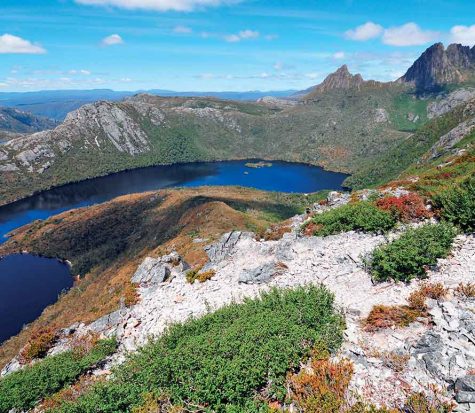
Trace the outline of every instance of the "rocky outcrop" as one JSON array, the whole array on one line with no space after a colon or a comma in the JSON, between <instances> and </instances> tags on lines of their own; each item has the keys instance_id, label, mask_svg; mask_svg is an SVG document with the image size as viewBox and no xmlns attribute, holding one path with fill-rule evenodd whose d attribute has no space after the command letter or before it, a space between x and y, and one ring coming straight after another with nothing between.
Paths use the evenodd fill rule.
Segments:
<instances>
[{"instance_id":1,"label":"rocky outcrop","mask_svg":"<svg viewBox=\"0 0 475 413\"><path fill-rule=\"evenodd\" d=\"M475 127L475 118L473 118L463 122L441 137L439 139L432 147L429 151L429 159L433 159L445 153L451 149L464 138L474 131Z\"/></svg>"},{"instance_id":2,"label":"rocky outcrop","mask_svg":"<svg viewBox=\"0 0 475 413\"><path fill-rule=\"evenodd\" d=\"M115 151L129 155L134 156L150 151L151 147L148 137L139 124L139 119L144 116L152 125L159 126L164 120L164 116L158 108L143 102L132 102L125 104L110 103L102 101L92 104L88 104L75 111L68 114L64 122L53 130L40 132L30 135L17 137L6 142L2 147L3 151L6 155L5 159L0 159L0 168L5 169L5 165L15 165L17 169L32 172L42 173L52 165L59 156L69 153L72 149L90 151Z\"/></svg>"},{"instance_id":3,"label":"rocky outcrop","mask_svg":"<svg viewBox=\"0 0 475 413\"><path fill-rule=\"evenodd\" d=\"M427 49L398 81L402 83L409 83L414 85L419 92L427 92L438 91L442 85L462 82L468 78L470 73L475 68L475 49L457 44L452 44L445 49L443 43L436 43Z\"/></svg>"},{"instance_id":4,"label":"rocky outcrop","mask_svg":"<svg viewBox=\"0 0 475 413\"><path fill-rule=\"evenodd\" d=\"M182 272L190 268L188 264L175 252L162 257L156 258L146 257L138 268L131 280L133 283L143 285L155 285L170 280L172 270Z\"/></svg>"},{"instance_id":5,"label":"rocky outcrop","mask_svg":"<svg viewBox=\"0 0 475 413\"><path fill-rule=\"evenodd\" d=\"M446 95L442 95L438 96L436 100L428 104L427 111L427 115L429 119L442 115L450 111L456 107L471 100L475 97L475 89L471 88L463 88L454 91Z\"/></svg>"}]
</instances>

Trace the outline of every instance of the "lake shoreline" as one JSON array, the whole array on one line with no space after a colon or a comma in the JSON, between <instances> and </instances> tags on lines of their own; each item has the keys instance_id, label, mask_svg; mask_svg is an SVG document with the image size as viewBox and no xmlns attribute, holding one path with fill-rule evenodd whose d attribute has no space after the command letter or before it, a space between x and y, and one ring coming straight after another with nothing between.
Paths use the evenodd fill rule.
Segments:
<instances>
[{"instance_id":1,"label":"lake shoreline","mask_svg":"<svg viewBox=\"0 0 475 413\"><path fill-rule=\"evenodd\" d=\"M23 201L53 189L58 189L73 184L90 181L99 178L103 178L113 176L118 174L150 168L164 166L175 166L211 163L234 162L246 161L250 163L257 162L264 162L268 163L283 162L291 164L318 167L327 172L339 173L347 175L345 180L351 176L350 170L343 170L329 169L324 165L317 162L310 162L296 161L285 159L280 159L263 157L259 158L238 158L206 160L183 162L161 163L154 163L147 165L134 167L112 171L108 173L93 176L82 179L69 181L59 185L55 185L47 186L43 189L31 192L28 195L13 199L6 202L2 200L0 202L0 208L13 205L18 202ZM350 190L351 188L345 186L341 186L346 190Z\"/></svg>"}]
</instances>

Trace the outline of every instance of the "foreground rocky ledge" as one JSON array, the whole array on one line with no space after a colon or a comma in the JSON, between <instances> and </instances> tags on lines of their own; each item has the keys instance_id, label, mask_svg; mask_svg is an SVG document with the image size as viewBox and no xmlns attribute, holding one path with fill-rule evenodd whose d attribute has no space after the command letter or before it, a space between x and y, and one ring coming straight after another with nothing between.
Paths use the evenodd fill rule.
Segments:
<instances>
[{"instance_id":1,"label":"foreground rocky ledge","mask_svg":"<svg viewBox=\"0 0 475 413\"><path fill-rule=\"evenodd\" d=\"M373 283L363 264L363 258L386 239L382 236L351 232L327 237L301 237L298 231L305 217L299 216L293 219L291 232L278 241L256 240L253 233L234 232L223 235L219 242L206 248L210 260L200 272L212 271L214 275L207 282L190 284L186 279L187 265L177 253L157 258L148 257L140 265L131 280L138 285L140 300L135 306L118 310L87 325L76 325L64 331L63 337L51 351L52 355L67 348L72 337L92 331L105 336L116 336L121 347L110 363L120 362L127 353L144 344L150 337L157 336L170 324L199 316L234 301L240 302L247 297L255 297L259 292L274 287L287 288L310 284L325 284L335 295L337 304L346 317L347 325L344 344L336 358L348 358L353 361L355 372L351 386L352 390L373 402L399 407L408 393L415 391L429 391L431 384L447 391L447 397L456 397L461 412L475 409L475 376L469 374L475 366L475 326L474 301L449 294L445 301L428 300L430 323L424 318L404 329L387 329L372 334L362 329L362 322L374 305L404 305L410 293L418 288L420 282L415 281L410 284L392 283ZM451 258L440 260L437 267L429 272L430 281L443 283L449 289L455 289L459 283L473 282L475 273L475 236L458 236ZM5 374L20 367L17 360L13 360L1 373Z\"/></svg>"}]
</instances>

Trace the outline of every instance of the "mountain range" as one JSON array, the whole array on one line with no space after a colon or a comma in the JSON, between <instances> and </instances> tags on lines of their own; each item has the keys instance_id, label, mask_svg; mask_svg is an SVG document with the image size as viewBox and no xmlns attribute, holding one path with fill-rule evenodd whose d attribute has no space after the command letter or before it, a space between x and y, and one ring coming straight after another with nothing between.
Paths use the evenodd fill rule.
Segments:
<instances>
[{"instance_id":1,"label":"mountain range","mask_svg":"<svg viewBox=\"0 0 475 413\"><path fill-rule=\"evenodd\" d=\"M0 205L49 187L136 167L181 162L257 158L304 162L351 174L345 184L355 187L376 184L395 176L431 146L441 135L457 125L452 122L445 122L445 128L433 130L439 118L473 97L475 93L471 85L473 49L451 44L446 50L441 44L435 44L425 51L399 80L385 83L364 79L358 74L352 75L345 64L319 85L286 100L274 97L262 98L255 102L221 99L210 97L165 97L148 94L130 96L119 102L103 101L87 104L68 114L64 122L53 130L16 137L0 147L0 170L6 183L0 190ZM454 122L466 121L471 112L453 115ZM385 164L392 156L397 156L400 162Z\"/></svg>"},{"instance_id":2,"label":"mountain range","mask_svg":"<svg viewBox=\"0 0 475 413\"><path fill-rule=\"evenodd\" d=\"M175 96L204 97L214 97L222 99L241 100L256 100L265 96L282 97L289 96L296 92L295 90L275 91L214 92L204 92L188 91L180 92L162 89L156 89L145 91L117 91L106 89L97 89L93 90L50 90L34 92L4 92L0 93L0 105L12 107L38 115L51 118L58 121L63 121L67 114L85 104L95 102L100 100L119 101L125 98L140 93L147 93L155 95L174 97Z\"/></svg>"}]
</instances>

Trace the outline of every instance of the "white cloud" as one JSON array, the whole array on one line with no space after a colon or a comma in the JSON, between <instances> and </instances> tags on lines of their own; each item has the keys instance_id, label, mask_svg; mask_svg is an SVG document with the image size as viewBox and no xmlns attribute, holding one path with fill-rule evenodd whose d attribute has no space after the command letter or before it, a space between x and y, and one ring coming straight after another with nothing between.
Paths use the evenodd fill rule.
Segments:
<instances>
[{"instance_id":1,"label":"white cloud","mask_svg":"<svg viewBox=\"0 0 475 413\"><path fill-rule=\"evenodd\" d=\"M469 26L458 25L453 27L450 31L451 38L452 42L459 43L466 45L473 46L475 43L475 25Z\"/></svg>"},{"instance_id":2,"label":"white cloud","mask_svg":"<svg viewBox=\"0 0 475 413\"><path fill-rule=\"evenodd\" d=\"M242 39L254 39L259 37L259 33L260 32L251 30L247 29L249 30L244 30L239 33L239 37Z\"/></svg>"},{"instance_id":3,"label":"white cloud","mask_svg":"<svg viewBox=\"0 0 475 413\"><path fill-rule=\"evenodd\" d=\"M105 46L109 46L123 44L124 42L121 36L117 34L113 34L104 38L101 43Z\"/></svg>"},{"instance_id":4,"label":"white cloud","mask_svg":"<svg viewBox=\"0 0 475 413\"><path fill-rule=\"evenodd\" d=\"M279 71L283 69L284 68L284 64L281 62L276 62L273 66L273 68L277 71Z\"/></svg>"},{"instance_id":5,"label":"white cloud","mask_svg":"<svg viewBox=\"0 0 475 413\"><path fill-rule=\"evenodd\" d=\"M197 8L208 7L214 7L225 4L237 3L239 0L76 0L76 3L86 5L105 6L109 6L128 9L139 9L161 11L190 11Z\"/></svg>"},{"instance_id":6,"label":"white cloud","mask_svg":"<svg viewBox=\"0 0 475 413\"><path fill-rule=\"evenodd\" d=\"M223 38L228 42L238 42L242 39L238 36L240 35L232 34L231 35L227 35Z\"/></svg>"},{"instance_id":7,"label":"white cloud","mask_svg":"<svg viewBox=\"0 0 475 413\"><path fill-rule=\"evenodd\" d=\"M13 35L7 33L0 36L0 54L43 54L47 51L42 47L40 45L34 44L29 41Z\"/></svg>"},{"instance_id":8,"label":"white cloud","mask_svg":"<svg viewBox=\"0 0 475 413\"><path fill-rule=\"evenodd\" d=\"M313 72L311 73L307 73L306 72L305 77L314 80L312 79L316 79L320 77L320 74L318 73Z\"/></svg>"},{"instance_id":9,"label":"white cloud","mask_svg":"<svg viewBox=\"0 0 475 413\"><path fill-rule=\"evenodd\" d=\"M345 37L352 40L359 41L364 41L376 38L380 36L383 32L383 28L381 25L370 22L366 23L355 28L356 29L349 30L345 32Z\"/></svg>"},{"instance_id":10,"label":"white cloud","mask_svg":"<svg viewBox=\"0 0 475 413\"><path fill-rule=\"evenodd\" d=\"M247 30L243 30L236 34L232 34L224 36L224 39L228 42L238 42L242 40L257 39L260 35L261 34L257 31L246 29Z\"/></svg>"},{"instance_id":11,"label":"white cloud","mask_svg":"<svg viewBox=\"0 0 475 413\"><path fill-rule=\"evenodd\" d=\"M192 28L185 26L181 25L177 25L179 26L174 27L173 32L179 34L189 34L193 32Z\"/></svg>"},{"instance_id":12,"label":"white cloud","mask_svg":"<svg viewBox=\"0 0 475 413\"><path fill-rule=\"evenodd\" d=\"M389 28L384 30L383 39L382 38L384 44L395 46L417 46L426 44L437 39L440 35L440 33L432 31L424 31L415 23L411 22L400 26Z\"/></svg>"},{"instance_id":13,"label":"white cloud","mask_svg":"<svg viewBox=\"0 0 475 413\"><path fill-rule=\"evenodd\" d=\"M91 75L92 72L88 70L82 69L79 70L73 69L66 72L70 75L82 75L87 76Z\"/></svg>"},{"instance_id":14,"label":"white cloud","mask_svg":"<svg viewBox=\"0 0 475 413\"><path fill-rule=\"evenodd\" d=\"M345 57L345 53L342 51L341 51L334 53L333 56L334 59L344 59Z\"/></svg>"}]
</instances>

